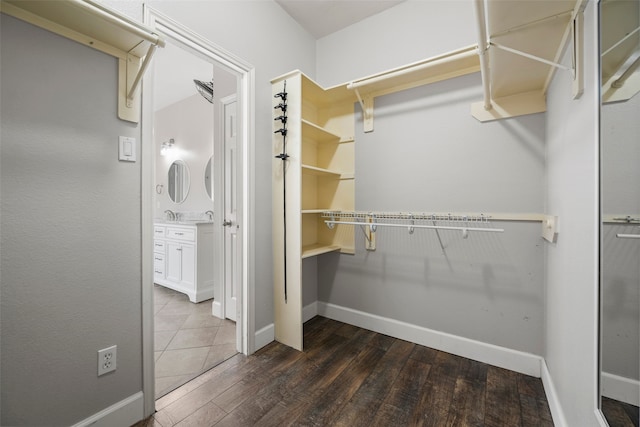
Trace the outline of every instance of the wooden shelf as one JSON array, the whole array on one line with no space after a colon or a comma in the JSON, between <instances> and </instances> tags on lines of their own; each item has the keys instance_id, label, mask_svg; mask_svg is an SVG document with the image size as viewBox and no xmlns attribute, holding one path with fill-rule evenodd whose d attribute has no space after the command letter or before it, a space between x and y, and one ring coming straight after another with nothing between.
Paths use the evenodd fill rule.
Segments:
<instances>
[{"instance_id":1,"label":"wooden shelf","mask_svg":"<svg viewBox=\"0 0 640 427\"><path fill-rule=\"evenodd\" d=\"M339 179L342 174L340 173L321 168L316 167L302 164L301 166L303 174L306 174L318 176L331 177Z\"/></svg>"},{"instance_id":2,"label":"wooden shelf","mask_svg":"<svg viewBox=\"0 0 640 427\"><path fill-rule=\"evenodd\" d=\"M322 214L323 212L330 211L330 209L304 209L300 212L303 214Z\"/></svg>"},{"instance_id":3,"label":"wooden shelf","mask_svg":"<svg viewBox=\"0 0 640 427\"><path fill-rule=\"evenodd\" d=\"M319 143L333 143L346 142L351 141L351 137L347 140L343 140L340 136L333 133L307 120L302 119L302 132L304 137L311 139Z\"/></svg>"},{"instance_id":4,"label":"wooden shelf","mask_svg":"<svg viewBox=\"0 0 640 427\"><path fill-rule=\"evenodd\" d=\"M302 259L319 255L326 253L337 251L340 251L340 246L334 245L326 245L316 244L314 245L304 246L302 249Z\"/></svg>"}]
</instances>

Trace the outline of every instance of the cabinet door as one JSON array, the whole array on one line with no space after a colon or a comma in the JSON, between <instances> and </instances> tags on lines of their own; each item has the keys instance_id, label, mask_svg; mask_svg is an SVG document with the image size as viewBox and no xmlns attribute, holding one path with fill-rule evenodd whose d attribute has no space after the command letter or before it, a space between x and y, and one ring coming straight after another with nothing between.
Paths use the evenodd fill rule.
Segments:
<instances>
[{"instance_id":1,"label":"cabinet door","mask_svg":"<svg viewBox=\"0 0 640 427\"><path fill-rule=\"evenodd\" d=\"M195 289L195 245L181 244L181 256L182 254L181 263L181 284L186 287L190 289Z\"/></svg>"},{"instance_id":2,"label":"cabinet door","mask_svg":"<svg viewBox=\"0 0 640 427\"><path fill-rule=\"evenodd\" d=\"M166 279L176 282L180 282L182 275L182 245L178 243L171 242L167 242L166 247L167 252L166 253L167 258L166 261Z\"/></svg>"}]
</instances>

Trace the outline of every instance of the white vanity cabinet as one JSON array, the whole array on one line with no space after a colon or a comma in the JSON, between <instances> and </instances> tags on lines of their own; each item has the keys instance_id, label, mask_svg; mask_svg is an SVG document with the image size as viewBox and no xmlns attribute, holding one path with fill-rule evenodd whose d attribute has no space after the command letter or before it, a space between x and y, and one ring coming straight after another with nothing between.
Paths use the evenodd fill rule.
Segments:
<instances>
[{"instance_id":1,"label":"white vanity cabinet","mask_svg":"<svg viewBox=\"0 0 640 427\"><path fill-rule=\"evenodd\" d=\"M191 224L155 223L154 228L154 282L158 284L186 294L192 302L199 302L213 298L213 224L205 222Z\"/></svg>"}]
</instances>

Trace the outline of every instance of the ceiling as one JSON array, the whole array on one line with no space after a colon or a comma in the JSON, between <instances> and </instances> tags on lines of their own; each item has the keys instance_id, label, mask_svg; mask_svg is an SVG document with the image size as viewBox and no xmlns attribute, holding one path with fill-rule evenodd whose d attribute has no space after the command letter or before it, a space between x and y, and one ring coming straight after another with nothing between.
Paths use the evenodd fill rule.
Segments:
<instances>
[{"instance_id":1,"label":"ceiling","mask_svg":"<svg viewBox=\"0 0 640 427\"><path fill-rule=\"evenodd\" d=\"M371 16L381 12L403 2L405 0L275 0L284 10L306 30L317 39L338 31Z\"/></svg>"}]
</instances>

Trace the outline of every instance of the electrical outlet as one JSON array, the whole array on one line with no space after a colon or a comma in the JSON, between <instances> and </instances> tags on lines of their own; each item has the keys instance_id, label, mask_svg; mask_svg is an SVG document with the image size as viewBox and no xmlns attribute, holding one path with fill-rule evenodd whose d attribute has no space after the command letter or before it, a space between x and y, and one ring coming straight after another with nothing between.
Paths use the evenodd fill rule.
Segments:
<instances>
[{"instance_id":1,"label":"electrical outlet","mask_svg":"<svg viewBox=\"0 0 640 427\"><path fill-rule=\"evenodd\" d=\"M112 371L116 371L117 351L117 346L115 345L98 351L98 377Z\"/></svg>"}]
</instances>

